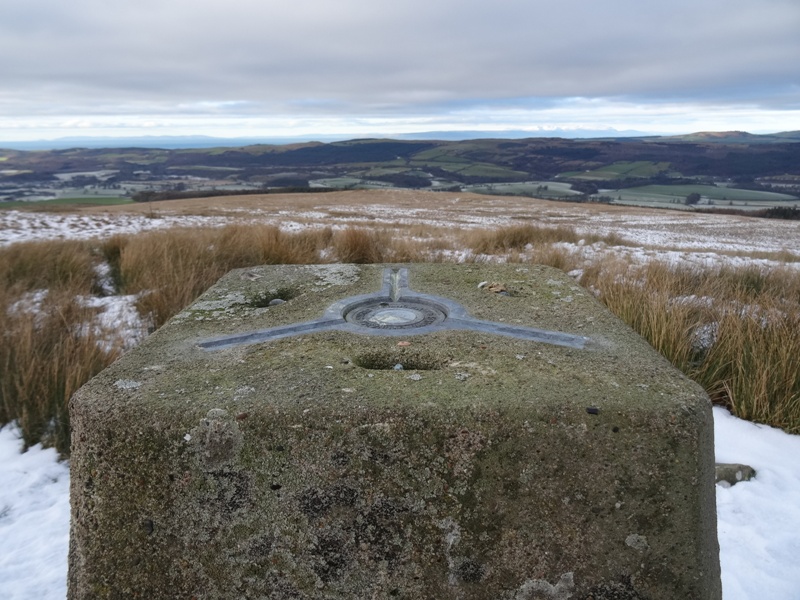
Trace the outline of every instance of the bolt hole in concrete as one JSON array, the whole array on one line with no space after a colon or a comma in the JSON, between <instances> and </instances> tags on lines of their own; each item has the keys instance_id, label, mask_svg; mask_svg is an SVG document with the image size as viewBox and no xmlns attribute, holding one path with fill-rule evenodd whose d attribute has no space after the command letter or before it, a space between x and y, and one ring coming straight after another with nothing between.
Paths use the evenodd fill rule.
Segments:
<instances>
[{"instance_id":1,"label":"bolt hole in concrete","mask_svg":"<svg viewBox=\"0 0 800 600\"><path fill-rule=\"evenodd\" d=\"M253 308L264 308L278 305L288 301L298 295L292 288L280 288L276 290L270 290L258 293L248 298L248 305Z\"/></svg>"},{"instance_id":2,"label":"bolt hole in concrete","mask_svg":"<svg viewBox=\"0 0 800 600\"><path fill-rule=\"evenodd\" d=\"M426 353L422 352L408 352L397 350L396 351L376 352L371 352L356 356L353 360L354 364L360 367L371 370L394 370L398 371L409 370L436 370L440 369L445 365L444 361Z\"/></svg>"}]
</instances>

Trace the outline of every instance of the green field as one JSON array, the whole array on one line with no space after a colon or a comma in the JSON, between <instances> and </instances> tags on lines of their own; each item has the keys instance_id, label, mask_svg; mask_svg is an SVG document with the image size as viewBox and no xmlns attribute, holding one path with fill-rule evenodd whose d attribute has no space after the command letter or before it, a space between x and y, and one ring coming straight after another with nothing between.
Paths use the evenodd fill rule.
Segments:
<instances>
[{"instance_id":1,"label":"green field","mask_svg":"<svg viewBox=\"0 0 800 600\"><path fill-rule=\"evenodd\" d=\"M110 150L110 151L100 153L96 155L96 159L112 164L120 161L124 161L132 164L145 165L157 164L166 162L169 157L168 151L154 149L144 153L135 151L131 152Z\"/></svg>"},{"instance_id":2,"label":"green field","mask_svg":"<svg viewBox=\"0 0 800 600\"><path fill-rule=\"evenodd\" d=\"M527 173L519 171L515 171L507 168L486 163L473 162L466 160L462 160L457 157L443 155L441 161L431 159L423 161L417 159L419 155L413 160L409 162L411 166L422 169L429 167L436 168L466 176L479 177L485 177L500 180L518 180L527 177ZM436 151L427 151L419 154L423 154Z\"/></svg>"},{"instance_id":3,"label":"green field","mask_svg":"<svg viewBox=\"0 0 800 600\"><path fill-rule=\"evenodd\" d=\"M402 173L406 173L418 175L419 173L411 170L406 167L378 167L374 168L371 168L365 171L351 173L355 175L368 178L371 177L378 177L388 175L394 175Z\"/></svg>"},{"instance_id":4,"label":"green field","mask_svg":"<svg viewBox=\"0 0 800 600\"><path fill-rule=\"evenodd\" d=\"M382 189L392 187L391 184L378 181L372 181L371 180L345 176L343 177L319 179L310 181L309 183L317 186L340 189Z\"/></svg>"},{"instance_id":5,"label":"green field","mask_svg":"<svg viewBox=\"0 0 800 600\"><path fill-rule=\"evenodd\" d=\"M527 173L508 169L492 165L476 163L469 166L458 171L460 175L479 177L488 177L500 180L508 179L515 180L527 177Z\"/></svg>"},{"instance_id":6,"label":"green field","mask_svg":"<svg viewBox=\"0 0 800 600\"><path fill-rule=\"evenodd\" d=\"M91 196L87 197L69 197L38 201L18 201L0 202L0 209L16 209L21 208L34 209L38 207L67 206L74 206L87 205L102 206L130 204L134 202L128 198L117 196Z\"/></svg>"},{"instance_id":7,"label":"green field","mask_svg":"<svg viewBox=\"0 0 800 600\"><path fill-rule=\"evenodd\" d=\"M588 180L605 180L622 179L632 177L648 178L669 171L670 167L670 162L635 161L620 161L594 170L584 171L570 171L559 174L559 177Z\"/></svg>"},{"instance_id":8,"label":"green field","mask_svg":"<svg viewBox=\"0 0 800 600\"><path fill-rule=\"evenodd\" d=\"M692 193L698 193L701 197L700 206L732 207L742 209L751 209L768 208L774 206L791 206L800 204L800 200L794 196L772 192L745 190L720 186L690 185L651 185L613 190L602 190L599 195L611 197L615 203L648 206L669 205L673 207L685 205L686 196Z\"/></svg>"},{"instance_id":9,"label":"green field","mask_svg":"<svg viewBox=\"0 0 800 600\"><path fill-rule=\"evenodd\" d=\"M189 165L187 166L171 166L167 167L167 170L190 171L209 171L232 172L236 172L245 170L244 168L240 167L213 166L197 165Z\"/></svg>"},{"instance_id":10,"label":"green field","mask_svg":"<svg viewBox=\"0 0 800 600\"><path fill-rule=\"evenodd\" d=\"M471 160L457 156L452 153L442 149L434 148L417 153L413 157L411 162L422 164L428 163L442 163L468 165L474 163ZM435 165L438 166L442 166L439 164Z\"/></svg>"},{"instance_id":11,"label":"green field","mask_svg":"<svg viewBox=\"0 0 800 600\"><path fill-rule=\"evenodd\" d=\"M475 163L463 162L465 163L457 162L447 162L425 161L418 161L414 160L409 162L409 166L419 169L436 168L445 170L453 173L457 173L473 165Z\"/></svg>"}]
</instances>

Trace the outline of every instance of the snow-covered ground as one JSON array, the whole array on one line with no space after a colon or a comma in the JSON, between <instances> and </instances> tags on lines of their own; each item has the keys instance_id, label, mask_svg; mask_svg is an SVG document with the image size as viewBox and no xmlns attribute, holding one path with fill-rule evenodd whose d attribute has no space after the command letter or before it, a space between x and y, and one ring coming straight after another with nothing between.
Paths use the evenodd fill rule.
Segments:
<instances>
[{"instance_id":1,"label":"snow-covered ground","mask_svg":"<svg viewBox=\"0 0 800 600\"><path fill-rule=\"evenodd\" d=\"M714 411L716 457L719 462L744 463L756 468L757 477L727 488L717 484L718 529L724 600L797 600L800 596L800 570L796 567L800 552L800 436L789 435L779 430L737 419L718 406ZM14 427L9 425L0 430L0 588L0 596L6 600L61 600L65 599L69 527L69 469L67 463L57 462L56 452L36 446L20 454L21 443Z\"/></svg>"},{"instance_id":2,"label":"snow-covered ground","mask_svg":"<svg viewBox=\"0 0 800 600\"><path fill-rule=\"evenodd\" d=\"M200 206L187 208L187 203L159 203L157 218L142 212L48 213L0 211L0 246L35 239L83 239L180 226L207 225L218 226L241 221L269 223L290 231L312 226L437 226L455 230L518 224L527 220L548 225L568 225L585 235L618 234L627 244L569 244L569 249L590 260L604 254L642 263L654 259L708 266L752 264L800 268L800 262L783 263L768 253L797 253L800 248L800 228L796 223L714 215L642 211L541 202L528 199L485 199L480 197L439 194L424 196L395 191L354 194L350 205L339 194L307 198L276 199L274 206L226 206L224 211ZM719 407L714 409L717 461L751 464L758 472L757 478L728 488L717 485L718 528L721 550L724 600L800 600L800 571L797 567L800 542L800 437L737 419ZM61 599L65 598L69 517L67 464L57 462L55 451L34 447L22 455L16 430L10 425L0 429L0 599ZM85 298L86 303L101 309L96 326L112 325L134 344L143 327L132 310L133 297Z\"/></svg>"},{"instance_id":3,"label":"snow-covered ground","mask_svg":"<svg viewBox=\"0 0 800 600\"><path fill-rule=\"evenodd\" d=\"M796 222L735 216L693 213L686 211L662 211L589 204L570 204L524 198L503 198L465 194L422 192L406 190L373 191L342 194L248 196L235 198L165 201L147 205L101 207L74 212L54 212L0 211L0 246L20 241L38 239L82 239L111 236L116 233L133 233L179 226L220 226L236 222L256 222L275 225L287 231L316 226L344 227L355 226L412 228L418 226L457 230L492 228L529 222L553 226L568 225L584 235L619 235L626 243L603 252L620 252L625 257L659 258L663 254L670 258L688 259L692 253L700 254L704 263L710 259L744 261L756 258L759 253L798 252L800 245L800 229Z\"/></svg>"},{"instance_id":4,"label":"snow-covered ground","mask_svg":"<svg viewBox=\"0 0 800 600\"><path fill-rule=\"evenodd\" d=\"M132 234L159 229L180 226L188 227L195 226L221 226L230 221L225 218L188 215L173 215L153 218L139 214L116 214L109 216L66 213L39 213L10 210L0 212L0 246L22 241L64 239L88 239L98 237L108 237L115 234Z\"/></svg>"},{"instance_id":5,"label":"snow-covered ground","mask_svg":"<svg viewBox=\"0 0 800 600\"><path fill-rule=\"evenodd\" d=\"M0 429L0 595L7 600L63 600L66 596L66 581L69 532L69 469L66 463L58 462L55 450L35 446L20 454L22 444L12 424Z\"/></svg>"}]
</instances>

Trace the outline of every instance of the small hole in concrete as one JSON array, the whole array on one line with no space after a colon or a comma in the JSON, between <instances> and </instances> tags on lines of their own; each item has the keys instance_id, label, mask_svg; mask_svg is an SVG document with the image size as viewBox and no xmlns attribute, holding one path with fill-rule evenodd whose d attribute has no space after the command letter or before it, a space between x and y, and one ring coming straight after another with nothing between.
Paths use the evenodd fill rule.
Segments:
<instances>
[{"instance_id":1,"label":"small hole in concrete","mask_svg":"<svg viewBox=\"0 0 800 600\"><path fill-rule=\"evenodd\" d=\"M147 535L151 535L153 533L154 529L154 523L153 521L149 519L145 519L142 523L142 527Z\"/></svg>"},{"instance_id":2,"label":"small hole in concrete","mask_svg":"<svg viewBox=\"0 0 800 600\"><path fill-rule=\"evenodd\" d=\"M366 353L355 357L353 361L356 366L371 370L395 370L399 371L420 370L439 370L445 365L443 360L425 352L415 351L403 351L395 350L391 351Z\"/></svg>"},{"instance_id":3,"label":"small hole in concrete","mask_svg":"<svg viewBox=\"0 0 800 600\"><path fill-rule=\"evenodd\" d=\"M263 308L278 305L293 298L298 294L292 289L287 287L283 287L276 290L270 290L254 294L248 298L248 306L255 308Z\"/></svg>"}]
</instances>

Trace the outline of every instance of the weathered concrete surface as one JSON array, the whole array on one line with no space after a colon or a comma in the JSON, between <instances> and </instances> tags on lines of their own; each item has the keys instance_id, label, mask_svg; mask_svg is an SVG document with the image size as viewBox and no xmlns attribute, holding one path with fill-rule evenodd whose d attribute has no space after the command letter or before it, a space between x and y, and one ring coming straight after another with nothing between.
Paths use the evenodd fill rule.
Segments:
<instances>
[{"instance_id":1,"label":"weathered concrete surface","mask_svg":"<svg viewBox=\"0 0 800 600\"><path fill-rule=\"evenodd\" d=\"M383 266L276 266L234 271L158 332L86 385L72 400L72 521L69 598L221 598L594 599L717 599L721 597L714 497L713 431L710 404L704 393L563 274L540 266L409 265L412 289L460 301L474 317L589 336L589 349L577 350L470 331L444 331L400 338L325 332L214 352L201 350L196 343L210 337L318 318L328 305L347 296L374 292L379 288ZM483 280L503 282L512 296L502 296L477 287ZM256 309L277 294L289 300L277 306Z\"/></svg>"}]
</instances>

